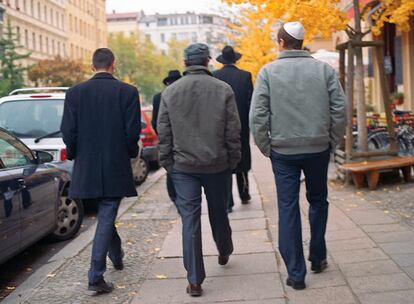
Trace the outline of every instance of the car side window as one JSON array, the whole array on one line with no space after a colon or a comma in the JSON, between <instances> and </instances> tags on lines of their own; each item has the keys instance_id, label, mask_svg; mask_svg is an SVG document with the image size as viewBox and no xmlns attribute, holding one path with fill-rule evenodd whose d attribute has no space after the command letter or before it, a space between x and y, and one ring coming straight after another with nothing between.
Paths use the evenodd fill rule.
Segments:
<instances>
[{"instance_id":1,"label":"car side window","mask_svg":"<svg viewBox=\"0 0 414 304\"><path fill-rule=\"evenodd\" d=\"M9 168L25 166L34 163L34 158L32 154L21 142L16 139L5 133L1 132L0 135L0 158L6 168Z\"/></svg>"}]
</instances>

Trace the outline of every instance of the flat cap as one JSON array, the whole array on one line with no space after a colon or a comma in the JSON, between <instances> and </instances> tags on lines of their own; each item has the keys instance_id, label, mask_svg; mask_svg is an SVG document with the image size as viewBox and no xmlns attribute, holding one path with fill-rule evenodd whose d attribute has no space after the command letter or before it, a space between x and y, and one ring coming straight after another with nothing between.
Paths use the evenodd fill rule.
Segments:
<instances>
[{"instance_id":1,"label":"flat cap","mask_svg":"<svg viewBox=\"0 0 414 304\"><path fill-rule=\"evenodd\" d=\"M206 44L200 43L194 43L196 44L192 44L185 49L184 52L184 59L187 61L210 58L210 52L209 48Z\"/></svg>"}]
</instances>

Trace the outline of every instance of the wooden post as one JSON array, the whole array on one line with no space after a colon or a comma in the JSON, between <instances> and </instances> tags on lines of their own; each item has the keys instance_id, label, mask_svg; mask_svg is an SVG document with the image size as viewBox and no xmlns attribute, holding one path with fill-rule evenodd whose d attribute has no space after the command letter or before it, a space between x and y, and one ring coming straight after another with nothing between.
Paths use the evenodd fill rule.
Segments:
<instances>
[{"instance_id":1,"label":"wooden post","mask_svg":"<svg viewBox=\"0 0 414 304\"><path fill-rule=\"evenodd\" d=\"M339 72L340 82L342 86L342 87L344 90L346 85L345 74L345 49L340 49L339 52L340 55L339 60Z\"/></svg>"},{"instance_id":2,"label":"wooden post","mask_svg":"<svg viewBox=\"0 0 414 304\"><path fill-rule=\"evenodd\" d=\"M354 91L354 49L351 42L348 45L348 61L347 74L346 87L347 109L347 117L346 140L345 146L346 158L346 163L349 163L352 157L353 149L353 121L354 95L353 97Z\"/></svg>"},{"instance_id":3,"label":"wooden post","mask_svg":"<svg viewBox=\"0 0 414 304\"><path fill-rule=\"evenodd\" d=\"M376 59L377 66L380 76L381 85L385 111L386 115L387 127L389 133L390 147L390 151L394 152L398 152L398 149L392 114L390 105L391 103L390 91L387 82L384 64L384 52L383 47L378 46L376 48L377 54Z\"/></svg>"}]
</instances>

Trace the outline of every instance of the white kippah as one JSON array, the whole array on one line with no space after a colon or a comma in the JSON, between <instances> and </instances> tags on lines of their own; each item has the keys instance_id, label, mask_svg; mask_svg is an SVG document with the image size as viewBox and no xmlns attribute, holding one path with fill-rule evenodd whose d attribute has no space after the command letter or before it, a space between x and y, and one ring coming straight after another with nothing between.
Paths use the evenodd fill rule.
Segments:
<instances>
[{"instance_id":1,"label":"white kippah","mask_svg":"<svg viewBox=\"0 0 414 304\"><path fill-rule=\"evenodd\" d=\"M298 40L304 40L304 36L305 32L303 25L299 22L289 22L284 24L284 28L287 33L294 38Z\"/></svg>"}]
</instances>

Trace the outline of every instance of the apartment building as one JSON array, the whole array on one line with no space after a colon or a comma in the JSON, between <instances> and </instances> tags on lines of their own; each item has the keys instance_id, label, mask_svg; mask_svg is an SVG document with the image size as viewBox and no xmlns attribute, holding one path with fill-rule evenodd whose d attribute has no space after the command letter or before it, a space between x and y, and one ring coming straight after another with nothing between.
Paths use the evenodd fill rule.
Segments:
<instances>
[{"instance_id":1,"label":"apartment building","mask_svg":"<svg viewBox=\"0 0 414 304\"><path fill-rule=\"evenodd\" d=\"M0 3L0 37L1 37L4 20L4 17L5 9L3 5L3 4Z\"/></svg>"},{"instance_id":2,"label":"apartment building","mask_svg":"<svg viewBox=\"0 0 414 304\"><path fill-rule=\"evenodd\" d=\"M186 41L190 43L200 42L209 45L213 56L218 55L221 51L222 47L230 42L226 34L228 30L227 24L229 20L227 18L213 14L197 14L193 12L189 12L181 14L167 14L163 15L159 14L151 15L147 15L143 14L138 21L138 28L145 36L145 38L150 40L160 49L164 51L168 51L168 42L171 40Z\"/></svg>"},{"instance_id":3,"label":"apartment building","mask_svg":"<svg viewBox=\"0 0 414 304\"><path fill-rule=\"evenodd\" d=\"M143 11L132 13L118 13L114 12L107 15L108 29L110 33L123 33L128 36L133 34L138 30L147 39L154 43L157 48L166 53L168 50L168 42L172 40L185 41L189 43L199 42L208 44L211 47L213 56L219 54L223 46L229 42L226 33L228 30L227 25L228 19L214 14L197 14L193 12L189 12L180 14L165 14L145 15Z\"/></svg>"},{"instance_id":4,"label":"apartment building","mask_svg":"<svg viewBox=\"0 0 414 304\"><path fill-rule=\"evenodd\" d=\"M138 12L124 13L118 13L114 10L111 14L107 14L108 32L114 34L121 33L125 35L135 35L138 29L138 21L143 13Z\"/></svg>"},{"instance_id":5,"label":"apartment building","mask_svg":"<svg viewBox=\"0 0 414 304\"><path fill-rule=\"evenodd\" d=\"M68 41L67 46L67 53L69 57L89 61L95 49L101 47L107 47L107 28L105 8L105 0L66 0L67 32Z\"/></svg>"},{"instance_id":6,"label":"apartment building","mask_svg":"<svg viewBox=\"0 0 414 304\"><path fill-rule=\"evenodd\" d=\"M5 19L3 26L3 30L8 19L11 23L18 36L20 44L23 48L23 52L31 52L31 56L26 63L30 64L40 60L59 55L66 56L66 50L67 38L65 24L65 0L45 0L41 1L33 0L0 0L0 4L2 4L4 9Z\"/></svg>"},{"instance_id":7,"label":"apartment building","mask_svg":"<svg viewBox=\"0 0 414 304\"><path fill-rule=\"evenodd\" d=\"M22 52L29 52L32 54L23 64L32 64L39 60L46 59L56 56L69 57L73 59L89 60L92 53L96 48L107 45L107 33L105 7L105 0L0 0L0 11L3 7L4 12L0 14L0 21L4 14L3 30L8 19L19 37Z\"/></svg>"}]
</instances>

